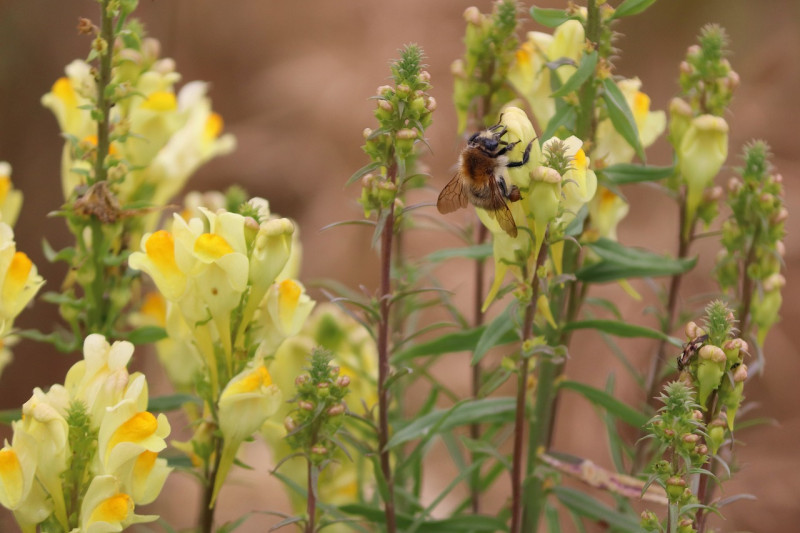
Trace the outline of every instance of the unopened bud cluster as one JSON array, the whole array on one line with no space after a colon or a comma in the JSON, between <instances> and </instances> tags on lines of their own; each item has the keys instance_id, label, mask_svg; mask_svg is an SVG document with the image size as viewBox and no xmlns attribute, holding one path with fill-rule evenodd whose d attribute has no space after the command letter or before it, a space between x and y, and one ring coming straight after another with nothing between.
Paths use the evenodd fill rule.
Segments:
<instances>
[{"instance_id":1,"label":"unopened bud cluster","mask_svg":"<svg viewBox=\"0 0 800 533\"><path fill-rule=\"evenodd\" d=\"M681 63L679 82L686 99L696 114L710 114L718 116L722 116L731 101L734 89L739 85L739 76L732 68L726 57L727 53L728 39L724 28L714 24L709 24L701 30L698 44L689 46L685 60Z\"/></svg>"},{"instance_id":2,"label":"unopened bud cluster","mask_svg":"<svg viewBox=\"0 0 800 533\"><path fill-rule=\"evenodd\" d=\"M744 382L747 376L747 367L742 360L748 349L747 342L735 337L736 331L733 325L735 321L733 314L723 302L716 301L709 304L706 309L706 315L702 328L692 321L687 324L686 331L688 341L682 356L684 369L697 392L697 401L705 411L713 392L717 392L716 412L721 412L724 407L728 428L732 429L736 413L741 402ZM717 447L712 447L712 453L716 452Z\"/></svg>"},{"instance_id":3,"label":"unopened bud cluster","mask_svg":"<svg viewBox=\"0 0 800 533\"><path fill-rule=\"evenodd\" d=\"M687 481L689 475L704 464L708 455L708 448L703 441L703 415L695 399L694 391L683 381L675 381L666 385L660 399L664 405L649 423L649 432L655 437L666 458L656 462L652 467L651 479L663 487L671 504L676 504L680 508L698 502ZM656 515L650 511L646 511L641 514L640 526L647 531L663 531ZM680 516L691 526L691 510ZM694 531L690 528L684 531Z\"/></svg>"},{"instance_id":4,"label":"unopened bud cluster","mask_svg":"<svg viewBox=\"0 0 800 533\"><path fill-rule=\"evenodd\" d=\"M722 226L722 243L724 247L717 258L716 275L722 289L731 292L741 301L751 300L751 320L757 329L759 344L762 344L768 330L777 321L782 299L781 292L786 279L780 273L785 249L782 240L785 234L785 226L788 214L783 198L783 180L781 175L773 173L769 158L769 148L764 141L756 141L745 146L743 155L744 165L740 170L740 177L730 178L727 189L727 204L732 212L731 216ZM749 288L749 294L736 294L741 288Z\"/></svg>"},{"instance_id":5,"label":"unopened bud cluster","mask_svg":"<svg viewBox=\"0 0 800 533\"><path fill-rule=\"evenodd\" d=\"M304 453L313 464L319 465L332 458L335 447L333 437L342 425L347 409L343 400L348 391L351 379L347 376L340 375L340 367L330 366L330 353L317 348L311 355L311 365L308 373L299 375L295 380L297 392L296 399L297 408L289 413L284 422L287 433L287 441L291 447Z\"/></svg>"},{"instance_id":6,"label":"unopened bud cluster","mask_svg":"<svg viewBox=\"0 0 800 533\"><path fill-rule=\"evenodd\" d=\"M455 61L451 68L454 79L454 102L458 116L458 130L463 133L467 124L467 116L472 112L477 111L488 120L494 119L503 105L515 96L504 88L504 83L514 56L518 43L515 33L517 26L517 4L511 0L500 0L495 2L492 14L483 14L474 6L467 8L463 14L466 22L465 43L465 57Z\"/></svg>"},{"instance_id":7,"label":"unopened bud cluster","mask_svg":"<svg viewBox=\"0 0 800 533\"><path fill-rule=\"evenodd\" d=\"M360 201L368 218L373 210L387 209L394 204L397 193L397 176L402 180L405 176L405 169L410 168L415 158L415 147L418 141L424 141L424 131L432 123L432 113L436 107L436 100L427 93L431 88L429 73L422 68L423 51L416 45L412 44L405 47L399 60L391 64L394 86L384 85L377 88L375 98L377 102L374 113L380 125L376 130L368 128L364 130L365 144L362 149L372 158L375 172L367 174L362 178L362 193ZM396 168L398 172L390 173L389 168Z\"/></svg>"}]
</instances>

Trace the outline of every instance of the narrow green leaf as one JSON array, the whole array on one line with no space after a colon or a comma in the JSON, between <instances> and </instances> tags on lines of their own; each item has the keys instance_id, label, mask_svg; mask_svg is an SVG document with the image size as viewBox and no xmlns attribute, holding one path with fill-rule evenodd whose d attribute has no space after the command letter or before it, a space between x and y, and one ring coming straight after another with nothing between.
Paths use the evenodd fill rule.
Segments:
<instances>
[{"instance_id":1,"label":"narrow green leaf","mask_svg":"<svg viewBox=\"0 0 800 533\"><path fill-rule=\"evenodd\" d=\"M666 341L680 348L683 344L680 340L665 334L655 329L644 326L637 325L621 321L597 319L591 320L573 321L564 326L563 331L572 331L580 329L593 329L617 336L628 338L639 338L637 337L649 338Z\"/></svg>"},{"instance_id":2,"label":"narrow green leaf","mask_svg":"<svg viewBox=\"0 0 800 533\"><path fill-rule=\"evenodd\" d=\"M395 354L392 358L392 364L398 365L419 357L463 351L474 351L486 328L486 325L476 328L449 333L436 338L428 342L417 344ZM507 332L497 341L497 345L506 344L518 340L516 332Z\"/></svg>"},{"instance_id":3,"label":"narrow green leaf","mask_svg":"<svg viewBox=\"0 0 800 533\"><path fill-rule=\"evenodd\" d=\"M545 506L545 516L547 525L547 529L548 533L561 533L560 520L559 521L558 511L555 507L547 503Z\"/></svg>"},{"instance_id":4,"label":"narrow green leaf","mask_svg":"<svg viewBox=\"0 0 800 533\"><path fill-rule=\"evenodd\" d=\"M612 184L617 185L657 181L669 177L674 174L674 166L650 166L628 163L619 163L605 168L597 172L603 176Z\"/></svg>"},{"instance_id":5,"label":"narrow green leaf","mask_svg":"<svg viewBox=\"0 0 800 533\"><path fill-rule=\"evenodd\" d=\"M159 326L144 326L136 329L127 334L127 340L135 345L139 345L153 343L167 338L167 334L164 328Z\"/></svg>"},{"instance_id":6,"label":"narrow green leaf","mask_svg":"<svg viewBox=\"0 0 800 533\"><path fill-rule=\"evenodd\" d=\"M200 399L194 396L186 394L174 394L170 395L149 398L148 409L153 412L167 412L180 409L185 404L190 403L194 403L198 405L202 405Z\"/></svg>"},{"instance_id":7,"label":"narrow green leaf","mask_svg":"<svg viewBox=\"0 0 800 533\"><path fill-rule=\"evenodd\" d=\"M503 531L506 527L505 522L497 518L483 515L461 515L439 520L431 520L422 524L416 529L417 533L462 533L467 530L474 533ZM383 509L363 504L349 504L339 507L342 512L363 517L369 521L377 524L385 521L385 513ZM414 522L414 518L407 514L397 512L396 516L398 529L404 531Z\"/></svg>"},{"instance_id":8,"label":"narrow green leaf","mask_svg":"<svg viewBox=\"0 0 800 533\"><path fill-rule=\"evenodd\" d=\"M655 0L624 0L616 9L614 13L610 18L610 20L618 19L624 17L638 14L642 12L655 2Z\"/></svg>"},{"instance_id":9,"label":"narrow green leaf","mask_svg":"<svg viewBox=\"0 0 800 533\"><path fill-rule=\"evenodd\" d=\"M467 400L449 409L437 410L416 419L396 432L387 444L387 448L391 449L410 440L431 436L439 432L447 431L453 428L475 422L485 422L489 420L493 422L513 421L515 406L515 399L510 397L502 398L488 398L476 400Z\"/></svg>"},{"instance_id":10,"label":"narrow green leaf","mask_svg":"<svg viewBox=\"0 0 800 533\"><path fill-rule=\"evenodd\" d=\"M642 249L626 247L615 241L607 239L600 239L596 242L587 244L589 248L602 258L600 262L590 264L580 269L575 275L579 281L599 283L637 277L651 277L678 274L692 270L698 258L677 259L658 254Z\"/></svg>"},{"instance_id":11,"label":"narrow green leaf","mask_svg":"<svg viewBox=\"0 0 800 533\"><path fill-rule=\"evenodd\" d=\"M598 58L598 51L593 51L583 56L580 64L575 72L570 77L558 90L551 94L551 98L559 98L579 89L594 73Z\"/></svg>"},{"instance_id":12,"label":"narrow green leaf","mask_svg":"<svg viewBox=\"0 0 800 533\"><path fill-rule=\"evenodd\" d=\"M474 349L471 365L476 365L485 355L491 348L507 343L503 339L510 337L514 340L518 340L513 321L510 315L510 307L495 318L484 330Z\"/></svg>"},{"instance_id":13,"label":"narrow green leaf","mask_svg":"<svg viewBox=\"0 0 800 533\"><path fill-rule=\"evenodd\" d=\"M577 115L573 106L569 105L565 105L556 111L555 115L550 119L545 130L542 134L541 139L545 141L553 137L560 127L563 126L570 130L574 123Z\"/></svg>"},{"instance_id":14,"label":"narrow green leaf","mask_svg":"<svg viewBox=\"0 0 800 533\"><path fill-rule=\"evenodd\" d=\"M592 403L604 409L610 414L614 415L622 421L637 429L642 427L648 422L649 417L615 398L604 391L579 382L571 381L564 381L560 383L559 388L576 392L582 395Z\"/></svg>"},{"instance_id":15,"label":"narrow green leaf","mask_svg":"<svg viewBox=\"0 0 800 533\"><path fill-rule=\"evenodd\" d=\"M540 8L533 6L530 11L532 18L542 25L552 28L554 28L562 24L568 20L577 18L576 16L568 14L565 10L557 9Z\"/></svg>"},{"instance_id":16,"label":"narrow green leaf","mask_svg":"<svg viewBox=\"0 0 800 533\"><path fill-rule=\"evenodd\" d=\"M610 78L605 78L602 83L604 89L603 96L608 112L609 117L615 129L634 149L639 157L642 161L646 160L645 154L639 138L638 129L631 110L623 94L614 81Z\"/></svg>"},{"instance_id":17,"label":"narrow green leaf","mask_svg":"<svg viewBox=\"0 0 800 533\"><path fill-rule=\"evenodd\" d=\"M430 262L439 262L453 258L464 258L476 260L479 259L485 259L491 256L493 252L491 243L455 248L450 248L438 250L428 255L426 259Z\"/></svg>"},{"instance_id":18,"label":"narrow green leaf","mask_svg":"<svg viewBox=\"0 0 800 533\"><path fill-rule=\"evenodd\" d=\"M616 531L621 531L633 533L640 533L641 529L638 517L620 513L584 493L574 489L562 486L555 486L552 491L560 502L566 507L573 512L597 522L602 522L611 527Z\"/></svg>"},{"instance_id":19,"label":"narrow green leaf","mask_svg":"<svg viewBox=\"0 0 800 533\"><path fill-rule=\"evenodd\" d=\"M347 181L345 186L348 186L374 170L378 169L382 165L378 162L372 162L357 170Z\"/></svg>"}]
</instances>

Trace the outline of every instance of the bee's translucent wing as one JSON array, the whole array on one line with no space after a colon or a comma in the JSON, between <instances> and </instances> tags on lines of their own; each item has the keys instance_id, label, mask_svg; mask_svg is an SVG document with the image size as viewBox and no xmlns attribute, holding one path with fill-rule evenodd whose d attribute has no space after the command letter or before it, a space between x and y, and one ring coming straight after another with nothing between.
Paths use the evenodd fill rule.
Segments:
<instances>
[{"instance_id":1,"label":"bee's translucent wing","mask_svg":"<svg viewBox=\"0 0 800 533\"><path fill-rule=\"evenodd\" d=\"M461 177L458 172L443 189L439 195L437 202L437 208L440 213L444 214L452 212L460 208L465 208L468 204L468 199L466 191L464 189Z\"/></svg>"},{"instance_id":2,"label":"bee's translucent wing","mask_svg":"<svg viewBox=\"0 0 800 533\"><path fill-rule=\"evenodd\" d=\"M510 210L495 179L490 179L491 197L491 209L488 213L495 215L500 227L509 234L512 238L516 238L518 233L517 228Z\"/></svg>"}]
</instances>

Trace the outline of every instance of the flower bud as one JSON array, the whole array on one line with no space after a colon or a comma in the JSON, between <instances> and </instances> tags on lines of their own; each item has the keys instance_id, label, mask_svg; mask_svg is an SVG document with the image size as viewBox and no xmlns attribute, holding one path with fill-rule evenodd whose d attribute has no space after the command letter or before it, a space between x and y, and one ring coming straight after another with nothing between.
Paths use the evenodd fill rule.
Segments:
<instances>
[{"instance_id":1,"label":"flower bud","mask_svg":"<svg viewBox=\"0 0 800 533\"><path fill-rule=\"evenodd\" d=\"M309 401L302 400L298 402L298 407L301 409L308 411L313 411L314 409L314 404Z\"/></svg>"},{"instance_id":2,"label":"flower bud","mask_svg":"<svg viewBox=\"0 0 800 533\"><path fill-rule=\"evenodd\" d=\"M340 376L337 380L336 382L337 386L341 387L345 387L349 386L351 379L347 376Z\"/></svg>"},{"instance_id":3,"label":"flower bud","mask_svg":"<svg viewBox=\"0 0 800 533\"><path fill-rule=\"evenodd\" d=\"M475 25L480 25L482 21L483 17L478 8L474 6L470 6L464 11L463 16L464 20L468 23Z\"/></svg>"},{"instance_id":4,"label":"flower bud","mask_svg":"<svg viewBox=\"0 0 800 533\"><path fill-rule=\"evenodd\" d=\"M327 412L329 416L335 416L343 414L345 412L345 408L344 405L340 403L329 408Z\"/></svg>"}]
</instances>

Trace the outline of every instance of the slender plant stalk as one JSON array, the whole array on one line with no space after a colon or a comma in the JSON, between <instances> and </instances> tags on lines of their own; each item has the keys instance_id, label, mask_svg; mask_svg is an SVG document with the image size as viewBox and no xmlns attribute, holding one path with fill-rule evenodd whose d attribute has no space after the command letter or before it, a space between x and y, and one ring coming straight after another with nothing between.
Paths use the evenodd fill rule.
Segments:
<instances>
[{"instance_id":1,"label":"slender plant stalk","mask_svg":"<svg viewBox=\"0 0 800 533\"><path fill-rule=\"evenodd\" d=\"M484 315L482 308L485 280L485 261L479 258L475 262L475 282L473 326L478 327L484 323ZM480 470L475 470L471 477L470 490L471 511L476 514L480 512ZM478 399L481 383L482 367L479 360L472 367L471 393L473 398ZM478 220L477 233L477 245L485 242L488 235L488 229ZM476 440L480 439L480 424L476 422L469 425L470 439ZM472 452L471 459L473 463L477 461L477 452Z\"/></svg>"},{"instance_id":2,"label":"slender plant stalk","mask_svg":"<svg viewBox=\"0 0 800 533\"><path fill-rule=\"evenodd\" d=\"M759 227L755 232L742 268L742 275L740 299L741 304L738 316L740 320L740 332L743 338L748 336L750 306L752 302L752 280L748 274L749 267L755 260L756 243L759 235ZM715 485L709 483L709 478L716 475L718 463L712 462L710 456L702 468L709 471L712 475L700 475L697 495L699 503L708 507L714 495ZM713 391L708 404L713 405L714 409L708 408L705 419L706 426L718 416L718 408L716 400L717 391ZM697 512L696 519L698 533L704 533L708 514L702 506Z\"/></svg>"},{"instance_id":3,"label":"slender plant stalk","mask_svg":"<svg viewBox=\"0 0 800 533\"><path fill-rule=\"evenodd\" d=\"M99 55L99 61L97 103L97 109L100 114L100 120L98 120L96 155L94 177L95 182L104 181L107 175L105 164L105 159L110 147L110 116L111 102L105 93L107 88L111 81L112 59L114 43L113 24L113 19L109 9L110 0L103 0L101 4L101 19L100 36L106 44L104 49Z\"/></svg>"},{"instance_id":4,"label":"slender plant stalk","mask_svg":"<svg viewBox=\"0 0 800 533\"><path fill-rule=\"evenodd\" d=\"M307 510L308 520L305 529L305 533L314 533L315 529L316 498L313 481L313 469L314 467L310 459L307 463L308 470L307 471Z\"/></svg>"},{"instance_id":5,"label":"slender plant stalk","mask_svg":"<svg viewBox=\"0 0 800 533\"><path fill-rule=\"evenodd\" d=\"M379 422L379 448L381 468L387 489L386 500L384 501L387 533L396 533L396 521L394 503L394 490L389 451L386 447L389 439L389 425L388 418L389 392L385 384L390 374L389 353L389 333L390 313L392 244L394 232L394 208L393 204L388 207L381 240L380 318L378 333L378 357L379 361L378 376ZM387 177L393 184L396 180L397 165L394 161L387 170Z\"/></svg>"},{"instance_id":6,"label":"slender plant stalk","mask_svg":"<svg viewBox=\"0 0 800 533\"><path fill-rule=\"evenodd\" d=\"M520 362L515 413L514 440L512 470L512 484L511 533L521 533L523 524L522 499L523 485L522 481L523 459L524 431L527 419L526 414L527 383L529 363L529 358L522 354ZM546 242L541 245L532 276L531 283L531 298L526 307L521 338L523 343L532 338L533 323L539 292L539 284L538 273L547 255L548 247ZM535 531L527 528L523 531ZM526 278L529 273L525 273ZM541 376L539 381L541 385Z\"/></svg>"},{"instance_id":7,"label":"slender plant stalk","mask_svg":"<svg viewBox=\"0 0 800 533\"><path fill-rule=\"evenodd\" d=\"M206 470L206 474L207 482L201 503L199 524L200 522L200 527L199 531L202 533L213 533L214 517L216 506L211 504L222 452L223 439L219 437L214 437L215 443L213 466L210 471Z\"/></svg>"}]
</instances>

